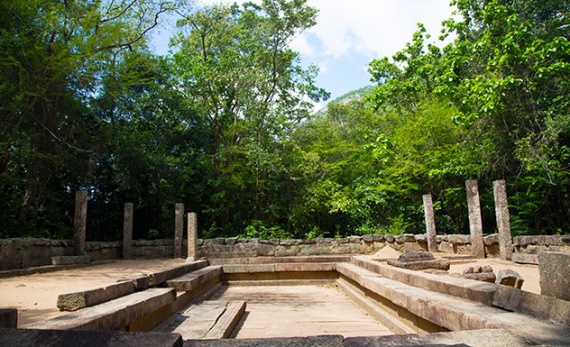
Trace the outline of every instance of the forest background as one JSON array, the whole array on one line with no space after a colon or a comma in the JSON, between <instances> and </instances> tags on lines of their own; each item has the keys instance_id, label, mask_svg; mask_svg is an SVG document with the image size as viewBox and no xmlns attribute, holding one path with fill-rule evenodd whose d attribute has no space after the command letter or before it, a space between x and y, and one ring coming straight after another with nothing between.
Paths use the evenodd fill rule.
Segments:
<instances>
[{"instance_id":1,"label":"forest background","mask_svg":"<svg viewBox=\"0 0 570 347\"><path fill-rule=\"evenodd\" d=\"M305 0L263 0L261 4L197 7L191 2L160 0L5 0L0 3L0 214L0 238L23 237L70 238L75 190L89 191L88 240L121 240L124 202L135 203L135 238L171 238L174 230L174 204L180 202L199 215L199 237L315 238L377 233L424 233L422 194L433 194L438 234L469 233L464 183L469 178L479 180L485 233L496 231L491 181L506 179L513 234L569 234L570 226L570 3L563 0L452 0L458 12L446 22L440 38L430 38L421 23L409 43L393 56L371 60L369 70L374 86L366 96L328 104L323 112L313 113L313 102L327 99L329 93L315 85L316 66L303 67L289 44L299 33L316 24L317 9L307 6ZM149 49L150 34L163 15L174 12L182 17L171 40L172 55L158 56ZM451 37L450 43L441 48L433 42Z\"/></svg>"}]
</instances>

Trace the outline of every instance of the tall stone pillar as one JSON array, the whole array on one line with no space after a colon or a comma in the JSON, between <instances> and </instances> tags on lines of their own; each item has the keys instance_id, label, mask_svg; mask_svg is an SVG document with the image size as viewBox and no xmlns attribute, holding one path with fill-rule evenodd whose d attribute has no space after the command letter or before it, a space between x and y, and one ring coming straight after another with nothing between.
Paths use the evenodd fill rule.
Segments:
<instances>
[{"instance_id":1,"label":"tall stone pillar","mask_svg":"<svg viewBox=\"0 0 570 347\"><path fill-rule=\"evenodd\" d=\"M423 199L425 216L426 230L427 232L428 250L431 254L437 252L436 229L434 214L432 197L430 193L425 195L423 195Z\"/></svg>"},{"instance_id":2,"label":"tall stone pillar","mask_svg":"<svg viewBox=\"0 0 570 347\"><path fill-rule=\"evenodd\" d=\"M123 232L123 236L122 253L123 259L130 259L132 256L132 241L133 227L134 203L124 203L124 215Z\"/></svg>"},{"instance_id":3,"label":"tall stone pillar","mask_svg":"<svg viewBox=\"0 0 570 347\"><path fill-rule=\"evenodd\" d=\"M188 214L188 227L187 225L188 233L188 256L186 261L189 262L195 261L197 258L197 214L193 212Z\"/></svg>"},{"instance_id":4,"label":"tall stone pillar","mask_svg":"<svg viewBox=\"0 0 570 347\"><path fill-rule=\"evenodd\" d=\"M87 204L87 192L83 191L76 191L75 202L74 225L73 233L74 247L74 252L76 256L81 256L86 255L85 247L86 233Z\"/></svg>"},{"instance_id":5,"label":"tall stone pillar","mask_svg":"<svg viewBox=\"0 0 570 347\"><path fill-rule=\"evenodd\" d=\"M510 223L510 216L508 206L508 202L506 190L506 184L504 180L493 181L493 186L495 205L497 225L499 232L499 238L500 256L502 260L512 260L512 239Z\"/></svg>"},{"instance_id":6,"label":"tall stone pillar","mask_svg":"<svg viewBox=\"0 0 570 347\"><path fill-rule=\"evenodd\" d=\"M183 221L184 213L184 204L178 202L175 206L175 224L174 247L174 258L182 258L182 249L183 231L184 219Z\"/></svg>"},{"instance_id":7,"label":"tall stone pillar","mask_svg":"<svg viewBox=\"0 0 570 347\"><path fill-rule=\"evenodd\" d=\"M467 180L466 185L470 230L472 250L472 254L477 258L485 258L485 252L483 238L483 230L479 196L477 180Z\"/></svg>"}]
</instances>

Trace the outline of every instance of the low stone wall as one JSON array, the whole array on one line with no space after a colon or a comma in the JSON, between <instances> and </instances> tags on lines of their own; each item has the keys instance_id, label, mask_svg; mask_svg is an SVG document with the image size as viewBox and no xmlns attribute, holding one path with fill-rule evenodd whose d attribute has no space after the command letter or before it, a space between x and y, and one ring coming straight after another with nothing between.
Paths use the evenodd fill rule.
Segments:
<instances>
[{"instance_id":1,"label":"low stone wall","mask_svg":"<svg viewBox=\"0 0 570 347\"><path fill-rule=\"evenodd\" d=\"M308 240L282 240L276 239L266 240L250 239L222 238L199 240L198 247L198 253L200 257L217 258L229 258L267 256L274 256L278 257L291 256L329 255L350 254L372 254L387 246L401 252L414 251L427 251L427 235L406 234L397 236L389 235L375 235L353 236L345 238L319 238ZM438 251L445 253L465 255L471 255L470 235L443 235L437 237ZM487 255L491 257L499 257L498 235L494 234L484 237L485 248Z\"/></svg>"},{"instance_id":2,"label":"low stone wall","mask_svg":"<svg viewBox=\"0 0 570 347\"><path fill-rule=\"evenodd\" d=\"M296 256L358 254L372 254L387 246L401 252L408 251L427 251L427 238L425 234L416 235L406 234L397 236L389 235L375 235L353 236L345 238L318 238L310 240L284 240L274 239L270 240L222 238L198 240L198 257L225 258L271 256ZM73 256L73 242L69 240L29 239L0 239L0 270L21 269L52 264L52 256ZM570 235L562 236L520 236L513 239L514 252L522 254L537 254L541 251L570 251ZM172 258L174 254L174 240L133 240L132 255L136 258ZM463 255L470 255L472 251L469 235L437 235L438 252ZM121 259L122 242L86 242L86 253L95 261L115 259ZM498 234L492 234L484 238L485 251L488 257L499 257ZM186 239L182 247L182 256L187 257Z\"/></svg>"},{"instance_id":3,"label":"low stone wall","mask_svg":"<svg viewBox=\"0 0 570 347\"><path fill-rule=\"evenodd\" d=\"M4 239L0 240L0 271L5 270L20 269L41 266L52 265L52 257L61 256L72 256L74 252L72 240L33 239L27 238L15 238L13 239ZM141 258L173 258L173 240L133 240L133 256ZM114 242L86 242L85 248L88 256L94 261L120 259L122 251L122 242L118 241ZM183 250L185 251L187 247L184 245Z\"/></svg>"},{"instance_id":4,"label":"low stone wall","mask_svg":"<svg viewBox=\"0 0 570 347\"><path fill-rule=\"evenodd\" d=\"M513 242L514 250L516 253L531 254L537 254L543 251L556 251L554 252L565 251L570 252L570 235L543 235L539 236L520 236L514 237Z\"/></svg>"}]
</instances>

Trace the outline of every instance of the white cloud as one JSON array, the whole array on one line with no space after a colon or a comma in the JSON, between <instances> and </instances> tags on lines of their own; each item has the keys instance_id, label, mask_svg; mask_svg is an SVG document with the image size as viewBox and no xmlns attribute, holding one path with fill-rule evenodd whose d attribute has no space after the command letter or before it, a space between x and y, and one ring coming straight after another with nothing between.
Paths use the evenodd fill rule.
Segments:
<instances>
[{"instance_id":1,"label":"white cloud","mask_svg":"<svg viewBox=\"0 0 570 347\"><path fill-rule=\"evenodd\" d=\"M406 43L411 41L413 33L417 30L417 23L423 23L432 38L429 42L435 42L440 33L442 21L450 17L452 10L449 4L450 0L308 0L307 4L319 9L316 25L295 39L291 44L292 48L300 53L304 62L308 64L315 64L321 68L317 84L332 92L334 98L353 89L361 87L369 83L369 77L366 71L368 62L375 58L390 56L404 48ZM221 3L246 2L246 0L199 0L202 5ZM262 0L255 0L257 4Z\"/></svg>"},{"instance_id":2,"label":"white cloud","mask_svg":"<svg viewBox=\"0 0 570 347\"><path fill-rule=\"evenodd\" d=\"M325 56L333 58L338 58L349 55L354 52L363 54L370 57L379 57L393 54L404 47L405 43L410 41L413 33L417 30L417 22L423 23L435 39L438 35L441 28L441 22L451 16L450 0L308 0L308 5L319 9L317 24L299 37L292 43L292 47L305 56ZM200 0L199 3L206 5L221 3L229 4L235 1L228 0ZM248 0L237 0L239 4ZM254 1L260 4L260 0Z\"/></svg>"},{"instance_id":3,"label":"white cloud","mask_svg":"<svg viewBox=\"0 0 570 347\"><path fill-rule=\"evenodd\" d=\"M353 52L359 53L372 57L379 57L393 54L404 47L405 43L410 41L413 33L417 30L417 22L423 23L435 39L438 35L441 28L441 22L452 14L448 0L354 0L350 1L342 0L309 0L308 4L319 9L317 25L307 31L305 35L314 35L320 42L322 50L313 49L320 54L331 57L338 58L349 55ZM294 47L300 50L302 54L312 54L301 50L302 46L297 46L298 42L294 42Z\"/></svg>"}]
</instances>

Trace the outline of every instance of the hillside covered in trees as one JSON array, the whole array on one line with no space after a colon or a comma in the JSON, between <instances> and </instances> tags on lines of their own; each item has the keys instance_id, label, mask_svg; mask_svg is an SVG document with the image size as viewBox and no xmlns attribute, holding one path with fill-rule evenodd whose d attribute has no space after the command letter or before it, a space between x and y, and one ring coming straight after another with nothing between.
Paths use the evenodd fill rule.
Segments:
<instances>
[{"instance_id":1,"label":"hillside covered in trees","mask_svg":"<svg viewBox=\"0 0 570 347\"><path fill-rule=\"evenodd\" d=\"M200 236L298 237L339 236L370 233L424 233L422 194L433 194L438 233L468 233L464 180L478 178L486 233L496 231L491 181L506 179L514 234L570 234L570 4L563 0L534 1L512 0L452 0L458 14L446 22L441 38L429 38L422 25L402 50L393 56L372 60L369 70L374 87L366 96L328 104L325 111L314 114L312 103L328 99L328 93L314 84L318 68L301 66L299 55L288 44L304 30L316 24L318 10L307 6L305 0L263 0L260 5L196 7L195 3L165 0L105 1L5 0L0 3L0 198L0 237L28 237L69 238L71 231L74 196L76 190L89 191L88 239L120 240L124 202L135 203L135 238L172 237L174 203L181 202L199 215ZM164 15L178 12L177 33L171 39L172 55L158 56L149 49L149 35ZM434 44L447 38L448 45Z\"/></svg>"}]
</instances>

